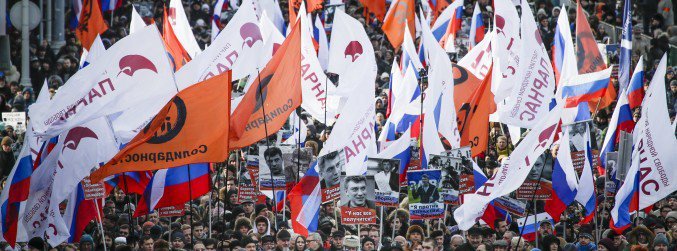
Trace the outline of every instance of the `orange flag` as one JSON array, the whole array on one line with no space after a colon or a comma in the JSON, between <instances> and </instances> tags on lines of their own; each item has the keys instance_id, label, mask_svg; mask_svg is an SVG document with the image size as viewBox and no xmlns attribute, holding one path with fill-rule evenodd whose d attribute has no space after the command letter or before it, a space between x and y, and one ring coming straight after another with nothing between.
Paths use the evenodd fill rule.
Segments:
<instances>
[{"instance_id":1,"label":"orange flag","mask_svg":"<svg viewBox=\"0 0 677 251\"><path fill-rule=\"evenodd\" d=\"M223 162L228 156L228 149L231 83L231 71L191 86L178 93L153 119L131 142L102 167L91 174L92 182L97 182L108 176L124 172L164 169L188 164L210 162Z\"/></svg>"},{"instance_id":2,"label":"orange flag","mask_svg":"<svg viewBox=\"0 0 677 251\"><path fill-rule=\"evenodd\" d=\"M579 2L577 5L576 30L576 50L578 70L579 74L583 74L601 71L607 68L602 55L598 47L585 14ZM599 104L599 109L605 108L613 103L617 96L616 90L610 81L605 92L601 98L592 99L589 103L589 108L593 113L597 107L598 102Z\"/></svg>"},{"instance_id":3,"label":"orange flag","mask_svg":"<svg viewBox=\"0 0 677 251\"><path fill-rule=\"evenodd\" d=\"M458 111L457 116L459 123L458 127L461 134L461 146L470 145L473 158L481 153L486 151L488 145L489 115L497 110L494 101L494 96L490 89L492 79L491 74L491 66L487 75L480 85L469 99Z\"/></svg>"},{"instance_id":4,"label":"orange flag","mask_svg":"<svg viewBox=\"0 0 677 251\"><path fill-rule=\"evenodd\" d=\"M431 21L433 23L434 23L437 17L443 12L445 8L449 6L451 4L445 0L437 0L436 2L436 6L434 6L433 17Z\"/></svg>"},{"instance_id":5,"label":"orange flag","mask_svg":"<svg viewBox=\"0 0 677 251\"><path fill-rule=\"evenodd\" d=\"M167 9L164 10L163 27L163 40L165 44L166 49L170 58L170 62L172 65L175 72L177 71L184 65L191 60L190 56L181 44L173 30L173 29L167 16Z\"/></svg>"},{"instance_id":6,"label":"orange flag","mask_svg":"<svg viewBox=\"0 0 677 251\"><path fill-rule=\"evenodd\" d=\"M233 113L231 123L230 145L231 149L236 149L251 145L268 136L276 133L285 123L290 114L301 104L301 33L300 22L296 22L290 34L252 84Z\"/></svg>"},{"instance_id":7,"label":"orange flag","mask_svg":"<svg viewBox=\"0 0 677 251\"><path fill-rule=\"evenodd\" d=\"M316 10L322 9L324 1L322 0L306 0L307 8L307 13L311 13Z\"/></svg>"},{"instance_id":8,"label":"orange flag","mask_svg":"<svg viewBox=\"0 0 677 251\"><path fill-rule=\"evenodd\" d=\"M415 11L414 0L396 0L391 3L390 8L385 18L382 28L391 44L395 49L399 48L403 41L406 21L408 24L412 37L414 37L415 27Z\"/></svg>"},{"instance_id":9,"label":"orange flag","mask_svg":"<svg viewBox=\"0 0 677 251\"><path fill-rule=\"evenodd\" d=\"M365 8L367 12L364 14L368 16L368 13L373 13L378 21L383 21L385 16L386 12L385 0L360 0L360 2ZM367 18L366 16L364 17Z\"/></svg>"},{"instance_id":10,"label":"orange flag","mask_svg":"<svg viewBox=\"0 0 677 251\"><path fill-rule=\"evenodd\" d=\"M78 25L76 28L76 37L80 40L83 47L89 50L97 35L104 33L108 28L108 27L103 18L99 4L99 0L84 0L81 11Z\"/></svg>"},{"instance_id":11,"label":"orange flag","mask_svg":"<svg viewBox=\"0 0 677 251\"><path fill-rule=\"evenodd\" d=\"M453 69L454 83L454 103L458 112L463 106L472 96L483 81L477 78L477 77L462 66L456 64L452 64Z\"/></svg>"}]
</instances>

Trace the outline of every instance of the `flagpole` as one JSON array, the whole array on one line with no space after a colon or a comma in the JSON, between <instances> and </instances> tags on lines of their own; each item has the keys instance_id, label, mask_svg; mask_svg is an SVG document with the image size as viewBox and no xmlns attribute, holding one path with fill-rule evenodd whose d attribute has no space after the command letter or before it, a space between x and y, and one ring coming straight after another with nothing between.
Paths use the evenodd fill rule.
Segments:
<instances>
[{"instance_id":1,"label":"flagpole","mask_svg":"<svg viewBox=\"0 0 677 251\"><path fill-rule=\"evenodd\" d=\"M384 207L382 206L380 206L380 219L379 234L380 234L378 242L378 248L382 248L383 230L383 221Z\"/></svg>"},{"instance_id":2,"label":"flagpole","mask_svg":"<svg viewBox=\"0 0 677 251\"><path fill-rule=\"evenodd\" d=\"M301 145L301 127L300 129L301 122L301 118L299 113L298 115L298 125L297 123L298 131L298 141L297 148L298 146L297 153L297 166L296 179L296 183L298 183L300 178L300 169ZM292 130L296 130L295 128Z\"/></svg>"},{"instance_id":3,"label":"flagpole","mask_svg":"<svg viewBox=\"0 0 677 251\"><path fill-rule=\"evenodd\" d=\"M539 179L538 177L537 183L533 190L531 201L534 205L534 209L537 209L536 208L535 203L536 192L540 186L540 181L542 177L543 171L546 168L542 168L539 174ZM527 227L523 226L521 230L520 231L520 235L518 239L517 243L518 247L520 243L521 242L523 233L525 228ZM526 210L526 213L524 225L527 225L526 224L526 220L527 220L529 216L530 210ZM545 159L544 163L547 164L548 155L551 153L548 151L545 157ZM534 216L535 218L536 216L536 211L534 210Z\"/></svg>"},{"instance_id":4,"label":"flagpole","mask_svg":"<svg viewBox=\"0 0 677 251\"><path fill-rule=\"evenodd\" d=\"M270 145L270 142L268 134L267 125L267 121L265 118L266 114L265 109L265 101L262 96L262 91L260 73L258 66L257 68L258 88L258 92L259 98L261 101L261 108L263 116L264 125L264 129L266 142L266 149L269 149ZM272 187L273 211L274 213L278 213L277 210L277 206L276 193L274 176L273 175L272 170L269 170ZM275 227L277 230L277 222L275 219Z\"/></svg>"},{"instance_id":5,"label":"flagpole","mask_svg":"<svg viewBox=\"0 0 677 251\"><path fill-rule=\"evenodd\" d=\"M212 205L213 189L214 191L213 186L210 185L210 192L208 204L208 228L209 232L208 234L208 238L211 238L212 232ZM211 168L208 168L208 171L211 175ZM210 181L211 183L211 178Z\"/></svg>"},{"instance_id":6,"label":"flagpole","mask_svg":"<svg viewBox=\"0 0 677 251\"><path fill-rule=\"evenodd\" d=\"M103 240L105 240L105 235L103 227L102 222L101 214L100 213L98 204L97 199L92 199L94 200L95 208L97 215L97 217L99 222L98 226L99 225L101 232L101 236ZM104 241L104 243L103 247L104 251L107 251L107 248ZM103 198L101 198L102 200L103 202Z\"/></svg>"},{"instance_id":7,"label":"flagpole","mask_svg":"<svg viewBox=\"0 0 677 251\"><path fill-rule=\"evenodd\" d=\"M189 206L190 220L189 225L190 223L191 237L191 246L194 246L195 241L193 237L193 224L194 220L193 209L192 205L193 207L192 199L193 201L192 194L192 187L191 182L192 184L191 171L191 164L187 164L188 179L189 199Z\"/></svg>"},{"instance_id":8,"label":"flagpole","mask_svg":"<svg viewBox=\"0 0 677 251\"><path fill-rule=\"evenodd\" d=\"M131 225L133 220L132 221L131 202L131 196L128 194L126 194L128 200L127 202L128 206L127 207L129 224ZM123 183L126 193L129 193L129 191L126 179L126 173L124 172L122 172L122 177ZM134 234L134 229L132 226L130 229L130 234Z\"/></svg>"}]
</instances>

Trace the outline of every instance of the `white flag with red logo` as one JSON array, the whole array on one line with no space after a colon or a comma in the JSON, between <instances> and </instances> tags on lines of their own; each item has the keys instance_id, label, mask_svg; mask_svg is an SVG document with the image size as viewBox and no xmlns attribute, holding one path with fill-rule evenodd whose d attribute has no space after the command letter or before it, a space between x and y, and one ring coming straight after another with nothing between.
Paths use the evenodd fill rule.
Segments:
<instances>
[{"instance_id":1,"label":"white flag with red logo","mask_svg":"<svg viewBox=\"0 0 677 251\"><path fill-rule=\"evenodd\" d=\"M342 95L347 100L320 155L343 149L346 155L346 161L345 170L348 175L362 175L366 170L365 160L368 155L376 154L376 136L374 131L375 101L374 85L376 77L376 65L373 47L361 23L337 9L334 19L333 33L330 51L329 70L339 74L339 86L337 92L343 91Z\"/></svg>"},{"instance_id":2,"label":"white flag with red logo","mask_svg":"<svg viewBox=\"0 0 677 251\"><path fill-rule=\"evenodd\" d=\"M61 134L54 148L35 171L32 176L30 192L27 208L35 208L40 210L27 210L24 216L24 225L30 237L43 237L43 234L49 236L48 241L52 246L56 246L70 236L59 210L59 204L66 199L82 179L88 176L92 170L111 159L118 151L118 145L110 126L105 118L98 118L71 129Z\"/></svg>"},{"instance_id":3,"label":"white flag with red logo","mask_svg":"<svg viewBox=\"0 0 677 251\"><path fill-rule=\"evenodd\" d=\"M560 104L551 110L534 128L517 146L508 159L504 160L498 171L473 194L465 194L464 202L454 213L454 217L458 223L459 229L466 230L473 226L480 218L483 214L488 204L494 199L512 192L521 186L523 182L529 174L533 166L539 158L551 144L557 129L560 119L560 114L562 105Z\"/></svg>"},{"instance_id":4,"label":"white flag with red logo","mask_svg":"<svg viewBox=\"0 0 677 251\"><path fill-rule=\"evenodd\" d=\"M129 32L131 34L136 32L140 30L144 27L147 26L145 22L140 15L136 10L137 9L133 6L132 5L132 9L131 18Z\"/></svg>"},{"instance_id":5,"label":"white flag with red logo","mask_svg":"<svg viewBox=\"0 0 677 251\"><path fill-rule=\"evenodd\" d=\"M330 45L329 56L328 71L334 73L339 74L339 86L337 92L340 95L349 95L355 88L368 89L373 89L373 82L369 83L369 88L364 88L368 86L362 84L373 78L362 78L362 76L357 77L357 81L344 81L344 79L353 76L358 76L354 70L361 68L367 69L370 74L376 75L377 66L371 41L362 27L361 23L348 15L344 12L337 9L334 15L334 20ZM371 99L375 96L371 94Z\"/></svg>"},{"instance_id":6,"label":"white flag with red logo","mask_svg":"<svg viewBox=\"0 0 677 251\"><path fill-rule=\"evenodd\" d=\"M194 84L205 80L226 72L232 69L232 80L242 79L252 73L256 74L259 59L262 55L264 43L262 33L259 27L259 22L251 4L242 5L226 26L221 32L222 36L218 36L202 53L183 66L180 70L176 72L176 81L180 91Z\"/></svg>"},{"instance_id":7,"label":"white flag with red logo","mask_svg":"<svg viewBox=\"0 0 677 251\"><path fill-rule=\"evenodd\" d=\"M147 26L140 31L125 37L112 46L94 62L79 71L57 92L49 103L34 106L29 112L36 135L53 137L75 126L81 125L93 119L137 107L147 100L154 100L165 103L176 93L173 74L160 34L155 26Z\"/></svg>"},{"instance_id":8,"label":"white flag with red logo","mask_svg":"<svg viewBox=\"0 0 677 251\"><path fill-rule=\"evenodd\" d=\"M554 73L548 53L543 43L542 38L530 8L523 8L522 13L521 32L523 40L520 49L520 58L526 60L519 64L517 69L519 78L514 79L518 81L512 84L514 86L507 102L501 109L499 113L500 121L505 124L527 128L532 128L548 113L551 100L555 87ZM522 0L522 6L529 6L526 1Z\"/></svg>"},{"instance_id":9,"label":"white flag with red logo","mask_svg":"<svg viewBox=\"0 0 677 251\"><path fill-rule=\"evenodd\" d=\"M520 61L520 50L522 43L520 36L520 20L516 8L512 1L508 0L496 0L494 3L495 8L494 31L495 33L491 42L492 56L494 60L493 75L491 89L495 96L495 101L498 104L509 95L515 83L519 83L521 79L519 73L518 69Z\"/></svg>"}]
</instances>

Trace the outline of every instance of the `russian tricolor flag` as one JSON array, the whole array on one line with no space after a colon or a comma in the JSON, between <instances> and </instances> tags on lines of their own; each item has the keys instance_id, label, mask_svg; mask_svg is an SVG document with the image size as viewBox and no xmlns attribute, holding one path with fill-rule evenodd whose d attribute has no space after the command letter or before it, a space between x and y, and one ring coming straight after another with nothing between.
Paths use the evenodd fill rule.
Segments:
<instances>
[{"instance_id":1,"label":"russian tricolor flag","mask_svg":"<svg viewBox=\"0 0 677 251\"><path fill-rule=\"evenodd\" d=\"M550 222L554 227L553 219L549 214L544 212L545 213L540 213L535 216L531 216L524 218L517 219L517 223L519 228L520 233L522 233L522 236L525 240L530 242L535 240L537 232L540 226L540 222L546 220Z\"/></svg>"},{"instance_id":2,"label":"russian tricolor flag","mask_svg":"<svg viewBox=\"0 0 677 251\"><path fill-rule=\"evenodd\" d=\"M484 39L485 31L485 24L484 24L482 15L478 2L476 2L473 13L471 24L469 40L470 42L471 48L473 47Z\"/></svg>"},{"instance_id":3,"label":"russian tricolor flag","mask_svg":"<svg viewBox=\"0 0 677 251\"><path fill-rule=\"evenodd\" d=\"M496 220L501 219L505 220L509 225L512 220L512 218L508 212L501 208L495 206L492 200L487 206L481 218L488 225L492 228L495 228L494 223ZM488 179L480 168L476 163L476 162L471 159L470 160L473 166L473 173L475 191L481 188Z\"/></svg>"},{"instance_id":4,"label":"russian tricolor flag","mask_svg":"<svg viewBox=\"0 0 677 251\"><path fill-rule=\"evenodd\" d=\"M20 217L23 213L23 204L28 198L30 187L30 178L34 169L28 142L24 142L19 158L7 179L5 187L0 196L0 209L2 238L11 246L15 245L16 241L27 241L26 232L23 228L23 224L19 224ZM28 136L25 141L28 141Z\"/></svg>"},{"instance_id":5,"label":"russian tricolor flag","mask_svg":"<svg viewBox=\"0 0 677 251\"><path fill-rule=\"evenodd\" d=\"M69 230L70 236L68 239L68 243L75 243L79 242L81 237L84 233L85 228L87 227L92 220L97 220L101 213L96 211L101 209L101 203L99 199L89 200L85 200L84 190L81 182L77 184L75 191L71 193L64 215L64 219ZM98 202L98 205L94 204Z\"/></svg>"},{"instance_id":6,"label":"russian tricolor flag","mask_svg":"<svg viewBox=\"0 0 677 251\"><path fill-rule=\"evenodd\" d=\"M592 161L590 134L590 129L586 123L586 129L584 135L586 147L584 151L585 152L584 165L582 173L577 187L576 200L584 206L586 214L585 213L585 218L581 220L581 223L585 223L590 222L593 218L595 213L596 207L596 199L594 179L592 172Z\"/></svg>"},{"instance_id":7,"label":"russian tricolor flag","mask_svg":"<svg viewBox=\"0 0 677 251\"><path fill-rule=\"evenodd\" d=\"M104 180L105 189L108 195L114 188L119 186L126 194L136 194L143 195L145 190L150 182L152 177L152 172L148 171L141 171L137 172L127 172L113 175Z\"/></svg>"},{"instance_id":8,"label":"russian tricolor flag","mask_svg":"<svg viewBox=\"0 0 677 251\"><path fill-rule=\"evenodd\" d=\"M620 45L618 78L619 84L619 97L627 87L630 80L628 79L630 75L631 62L632 54L632 23L631 10L632 4L630 0L624 0L623 19L623 24L622 37Z\"/></svg>"},{"instance_id":9,"label":"russian tricolor flag","mask_svg":"<svg viewBox=\"0 0 677 251\"><path fill-rule=\"evenodd\" d=\"M206 162L198 164L192 164L166 169L158 170L145 190L139 202L133 217L145 215L151 212L155 209L169 206L182 205L192 199L196 199L210 191L209 166ZM187 191L192 190L192 194Z\"/></svg>"},{"instance_id":10,"label":"russian tricolor flag","mask_svg":"<svg viewBox=\"0 0 677 251\"><path fill-rule=\"evenodd\" d=\"M644 96L644 90L643 85L645 74L643 64L643 56L641 56L636 66L633 74L628 85L627 92L627 96L628 102L630 109L634 109L640 106L643 100Z\"/></svg>"},{"instance_id":11,"label":"russian tricolor flag","mask_svg":"<svg viewBox=\"0 0 677 251\"><path fill-rule=\"evenodd\" d=\"M123 0L99 0L102 12L113 11L122 6L122 4Z\"/></svg>"},{"instance_id":12,"label":"russian tricolor flag","mask_svg":"<svg viewBox=\"0 0 677 251\"><path fill-rule=\"evenodd\" d=\"M563 133L559 143L559 147L553 168L553 177L564 177L552 180L552 200L546 200L545 206L545 210L557 223L559 220L561 215L571 203L575 201L577 190L576 190L578 179L577 175L574 169L573 162L571 158L571 153L569 145L569 133Z\"/></svg>"},{"instance_id":13,"label":"russian tricolor flag","mask_svg":"<svg viewBox=\"0 0 677 251\"><path fill-rule=\"evenodd\" d=\"M317 164L315 161L312 165L294 188L293 187L288 196L290 203L292 227L296 233L307 237L309 233L317 231L320 206L322 202L322 197L319 176L317 170Z\"/></svg>"},{"instance_id":14,"label":"russian tricolor flag","mask_svg":"<svg viewBox=\"0 0 677 251\"><path fill-rule=\"evenodd\" d=\"M593 100L593 99L602 97L606 91L609 83L612 68L608 68L601 71L579 75L573 78L571 82L562 87L562 96L565 100L565 107L577 107L582 102Z\"/></svg>"},{"instance_id":15,"label":"russian tricolor flag","mask_svg":"<svg viewBox=\"0 0 677 251\"><path fill-rule=\"evenodd\" d=\"M629 172L626 181L634 181L624 183L617 192L616 197L616 202L611 212L610 227L617 233L621 233L633 224L629 214L638 212L639 202L639 191L640 177L639 168L634 172Z\"/></svg>"},{"instance_id":16,"label":"russian tricolor flag","mask_svg":"<svg viewBox=\"0 0 677 251\"><path fill-rule=\"evenodd\" d=\"M607 130L600 153L600 173L605 173L606 165L606 153L615 151L620 136L620 132L623 131L630 133L632 132L635 126L632 115L632 109L640 106L644 96L643 81L644 77L643 62L643 56L641 56L626 91L626 95L620 95L616 106L609 122L609 127Z\"/></svg>"}]
</instances>

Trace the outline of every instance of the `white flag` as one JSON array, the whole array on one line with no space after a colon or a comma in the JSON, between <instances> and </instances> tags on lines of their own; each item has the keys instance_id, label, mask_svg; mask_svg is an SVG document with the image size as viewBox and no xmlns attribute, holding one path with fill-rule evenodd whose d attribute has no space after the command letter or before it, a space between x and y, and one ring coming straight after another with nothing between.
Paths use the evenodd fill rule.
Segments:
<instances>
[{"instance_id":1,"label":"white flag","mask_svg":"<svg viewBox=\"0 0 677 251\"><path fill-rule=\"evenodd\" d=\"M232 79L240 79L256 71L256 67L263 47L263 39L254 10L248 5L243 5L236 13L225 28L220 32L229 35L225 36L218 36L205 51L193 59L176 72L176 79L180 91L187 87L233 69Z\"/></svg>"},{"instance_id":2,"label":"white flag","mask_svg":"<svg viewBox=\"0 0 677 251\"><path fill-rule=\"evenodd\" d=\"M129 34L131 34L141 30L143 27L147 26L145 22L136 10L136 9L133 5L132 8L131 19L130 23Z\"/></svg>"},{"instance_id":3,"label":"white flag","mask_svg":"<svg viewBox=\"0 0 677 251\"><path fill-rule=\"evenodd\" d=\"M34 120L33 126L35 133L42 136L55 136L71 128L85 123L93 119L136 107L147 100L156 100L165 104L176 92L172 70L159 33L155 26L149 26L140 31L122 39L101 55L100 59L79 71L65 84L47 105L34 106L29 112L29 116Z\"/></svg>"},{"instance_id":4,"label":"white flag","mask_svg":"<svg viewBox=\"0 0 677 251\"><path fill-rule=\"evenodd\" d=\"M495 96L495 101L498 104L510 94L514 84L521 82L518 69L520 61L520 50L522 42L520 38L520 20L514 4L509 0L497 0L493 2L495 7L494 30L495 33L492 40L492 50L494 61L494 67L491 89Z\"/></svg>"},{"instance_id":5,"label":"white flag","mask_svg":"<svg viewBox=\"0 0 677 251\"><path fill-rule=\"evenodd\" d=\"M548 113L550 104L555 88L554 72L546 49L530 8L524 8L522 11L521 31L523 40L521 45L519 58L523 60L517 67L518 77L513 79L518 81L513 84L512 93L500 112L500 121L506 124L527 128L532 128ZM529 6L526 1L522 0L522 6Z\"/></svg>"},{"instance_id":6,"label":"white flag","mask_svg":"<svg viewBox=\"0 0 677 251\"><path fill-rule=\"evenodd\" d=\"M492 63L493 63L491 42L494 35L494 31L490 31L492 32L487 33L482 41L473 47L457 64L463 67L470 72L479 79L483 80L486 76Z\"/></svg>"},{"instance_id":7,"label":"white flag","mask_svg":"<svg viewBox=\"0 0 677 251\"><path fill-rule=\"evenodd\" d=\"M560 120L561 103L551 111L546 118L542 119L526 137L517 146L508 159L504 160L501 166L495 174L482 186L473 194L469 194L465 195L464 203L454 212L454 217L458 223L460 229L466 230L473 226L478 219L482 216L488 204L494 199L512 192L519 188L531 170L531 168L538 158L551 144Z\"/></svg>"}]
</instances>

